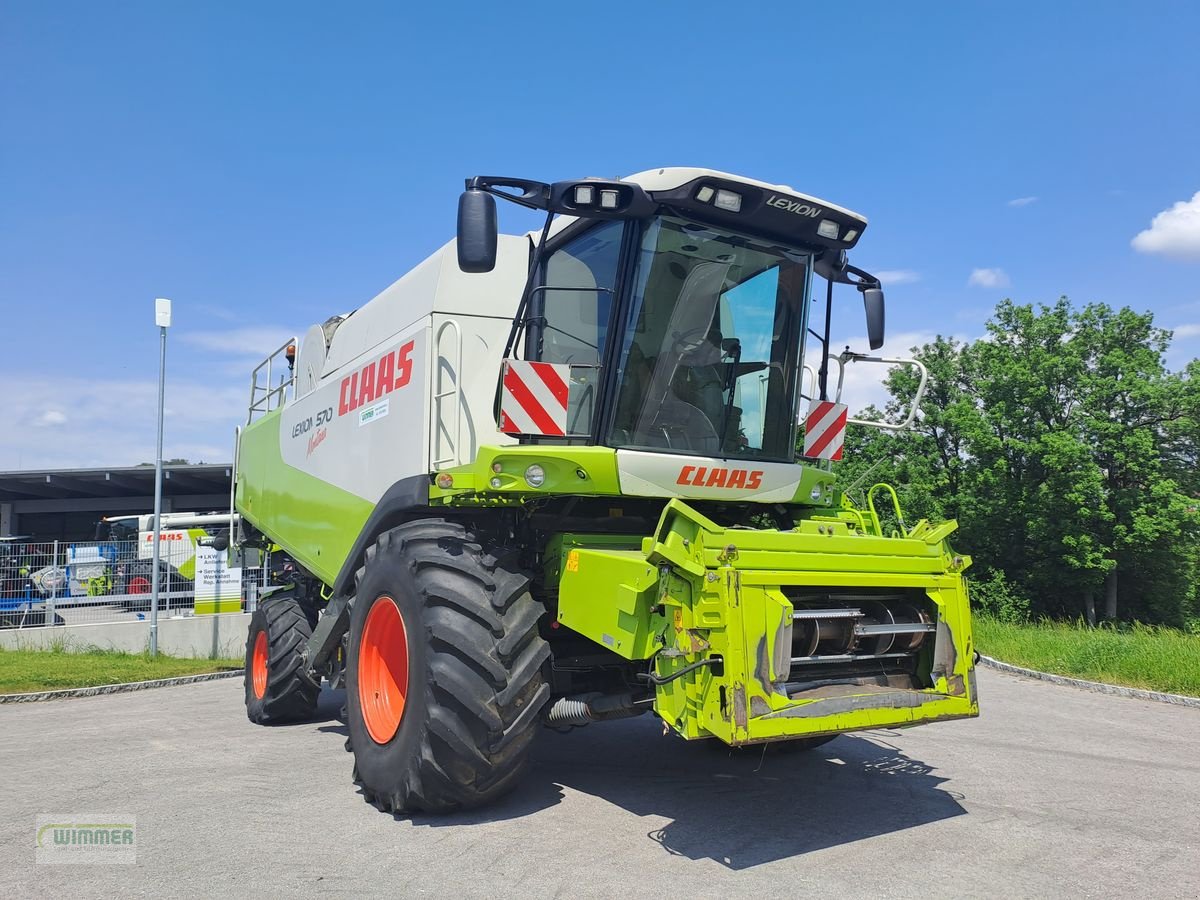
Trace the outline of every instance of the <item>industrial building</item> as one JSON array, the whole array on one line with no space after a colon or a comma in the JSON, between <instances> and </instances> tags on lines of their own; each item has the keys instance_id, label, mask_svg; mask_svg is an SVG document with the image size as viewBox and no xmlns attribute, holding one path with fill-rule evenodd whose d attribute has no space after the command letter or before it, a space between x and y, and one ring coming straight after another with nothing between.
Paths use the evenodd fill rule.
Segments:
<instances>
[{"instance_id":1,"label":"industrial building","mask_svg":"<svg viewBox=\"0 0 1200 900\"><path fill-rule=\"evenodd\" d=\"M20 535L35 541L89 541L95 539L97 520L106 515L145 513L153 512L155 471L154 466L143 466L0 472L0 537ZM228 510L230 501L232 464L200 464L164 465L162 512L200 512Z\"/></svg>"}]
</instances>

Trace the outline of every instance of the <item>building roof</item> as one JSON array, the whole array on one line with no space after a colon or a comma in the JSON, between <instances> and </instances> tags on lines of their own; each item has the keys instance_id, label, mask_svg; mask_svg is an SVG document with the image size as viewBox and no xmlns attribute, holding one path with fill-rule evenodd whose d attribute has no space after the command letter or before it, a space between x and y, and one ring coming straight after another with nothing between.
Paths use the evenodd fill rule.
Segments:
<instances>
[{"instance_id":1,"label":"building roof","mask_svg":"<svg viewBox=\"0 0 1200 900\"><path fill-rule=\"evenodd\" d=\"M0 472L0 503L56 499L101 498L125 498L154 496L155 467L151 466L32 470ZM229 495L232 464L215 464L186 464L164 465L163 497L177 497L200 495Z\"/></svg>"}]
</instances>

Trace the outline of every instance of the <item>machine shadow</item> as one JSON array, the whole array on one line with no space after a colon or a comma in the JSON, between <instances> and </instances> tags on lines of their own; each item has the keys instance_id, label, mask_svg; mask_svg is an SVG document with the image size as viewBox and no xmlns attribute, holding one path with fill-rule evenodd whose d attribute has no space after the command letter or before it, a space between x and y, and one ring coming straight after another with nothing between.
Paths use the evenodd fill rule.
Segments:
<instances>
[{"instance_id":1,"label":"machine shadow","mask_svg":"<svg viewBox=\"0 0 1200 900\"><path fill-rule=\"evenodd\" d=\"M346 702L346 693L344 689L332 689L324 684L318 697L316 713L308 720L308 724L316 724L319 732L339 735L348 738L349 732L345 717L343 713Z\"/></svg>"},{"instance_id":2,"label":"machine shadow","mask_svg":"<svg viewBox=\"0 0 1200 900\"><path fill-rule=\"evenodd\" d=\"M737 751L664 737L656 720L644 719L605 723L566 733L542 734L528 776L513 795L487 808L449 816L412 816L412 823L434 827L520 818L560 802L564 789L593 795L641 817L656 817L671 820L646 834L668 853L692 859L710 859L737 870L964 815L959 796L938 787L946 780L935 775L931 767L886 745L886 738L845 736L812 751L792 751L776 746Z\"/></svg>"}]
</instances>

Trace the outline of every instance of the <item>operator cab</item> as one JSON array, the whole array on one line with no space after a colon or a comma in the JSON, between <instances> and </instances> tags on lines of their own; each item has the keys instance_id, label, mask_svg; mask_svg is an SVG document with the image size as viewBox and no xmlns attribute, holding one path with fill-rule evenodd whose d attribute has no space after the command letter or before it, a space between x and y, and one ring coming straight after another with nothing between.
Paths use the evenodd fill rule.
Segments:
<instances>
[{"instance_id":1,"label":"operator cab","mask_svg":"<svg viewBox=\"0 0 1200 900\"><path fill-rule=\"evenodd\" d=\"M526 440L597 444L622 449L783 462L794 460L805 338L809 333L809 302L814 274L858 287L867 303L873 349L882 344L882 292L876 279L847 263L846 254L867 226L864 217L792 190L706 170L664 168L616 182L589 180L550 185L513 179L477 178L469 180L459 211L459 262L464 271L487 271L494 262L496 229L493 195L547 212L547 221L534 250L529 278L504 357L558 365L569 373L565 428L558 434L497 405L503 429ZM825 334L821 371L827 371L828 338Z\"/></svg>"}]
</instances>

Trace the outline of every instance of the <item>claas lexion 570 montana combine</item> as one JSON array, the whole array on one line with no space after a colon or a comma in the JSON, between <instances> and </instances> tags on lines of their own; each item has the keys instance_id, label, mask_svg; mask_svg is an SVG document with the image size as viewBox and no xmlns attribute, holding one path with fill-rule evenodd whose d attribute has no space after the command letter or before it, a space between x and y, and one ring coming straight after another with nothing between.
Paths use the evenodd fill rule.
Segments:
<instances>
[{"instance_id":1,"label":"claas lexion 570 montana combine","mask_svg":"<svg viewBox=\"0 0 1200 900\"><path fill-rule=\"evenodd\" d=\"M739 746L777 741L805 748L855 730L899 727L977 715L972 639L963 571L970 561L947 544L954 522L905 524L892 489L876 484L856 506L834 480L848 412L837 400L845 364L874 357L828 352L834 283L854 286L864 299L871 350L883 345L883 295L878 280L847 262L867 223L859 214L781 186L703 169L665 168L619 179L544 183L513 178L471 177L459 204L457 237L363 307L330 319L270 355L254 374L248 425L239 430L236 463L237 543L283 555L295 576L266 595L252 618L247 646L246 701L250 720L265 724L311 716L322 680L345 688L355 777L367 798L385 809L441 811L485 803L515 785L537 731L651 712L680 737ZM498 236L495 197L546 213L545 227L527 236ZM815 277L825 282L823 335L809 320Z\"/></svg>"}]
</instances>

